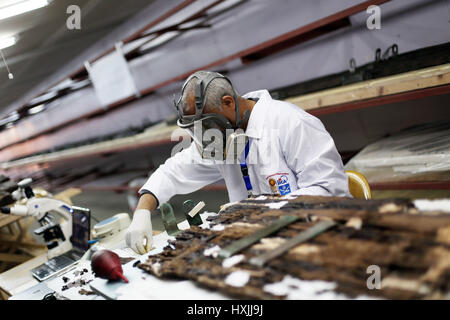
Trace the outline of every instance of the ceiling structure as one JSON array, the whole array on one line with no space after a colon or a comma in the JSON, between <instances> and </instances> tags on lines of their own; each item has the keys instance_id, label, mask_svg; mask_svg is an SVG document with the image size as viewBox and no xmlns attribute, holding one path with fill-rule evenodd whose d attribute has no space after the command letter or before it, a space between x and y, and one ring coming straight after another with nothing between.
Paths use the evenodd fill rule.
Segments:
<instances>
[{"instance_id":1,"label":"ceiling structure","mask_svg":"<svg viewBox=\"0 0 450 320\"><path fill-rule=\"evenodd\" d=\"M12 36L18 36L17 44L2 50L14 77L13 81L8 79L7 72L3 62L0 62L0 116L11 110L11 104L24 98L31 89L47 81L47 78L67 64L75 57L97 42L122 24L153 3L155 1L143 0L129 0L125 1L117 0L53 0L48 6L15 16L0 21L0 38ZM67 30L66 21L70 15L66 13L69 5L78 5L81 10L81 30ZM0 0L0 7L9 4L12 0Z\"/></svg>"},{"instance_id":2,"label":"ceiling structure","mask_svg":"<svg viewBox=\"0 0 450 320\"><path fill-rule=\"evenodd\" d=\"M59 65L13 99L0 110L0 166L21 163L18 168L8 169L8 174L22 176L42 175L55 182L54 171L59 168L64 180L75 186L73 177L84 177L91 170L91 178L98 178L97 168L103 168L103 161L110 161L120 171L144 173L164 160L169 151L155 151L155 146L172 141L149 142L143 149L149 153L130 156L136 145L131 143L124 149L98 153L100 164L91 156L83 158L82 172L66 175L67 168L81 166L80 159L61 161L61 168L46 161L27 165L33 158L61 152L69 154L78 147L95 148L95 143L109 143L123 137L134 137L155 124L173 124L174 110L172 101L186 75L200 68L219 71L229 76L240 93L261 89L271 90L319 79L349 70L349 59L355 60L357 68L375 60L377 48L384 51L395 44L400 54L447 43L449 38L443 30L448 30L447 0L343 0L339 2L324 0L283 0L281 5L270 0L174 0L146 1L148 5L120 23L113 19L108 10L118 11L124 3L97 0L84 2L82 24L83 34L102 32L102 27L117 25L82 50L70 51L76 44L89 37L67 31L65 27L65 6L59 32L54 31L47 44L26 53L38 56L39 50L52 52L53 48L65 45L63 40L67 33L72 36L60 53L54 52ZM344 113L320 115L320 118L335 140L338 150L353 154L362 147L386 135L414 125L442 118L446 111L450 95L450 94L409 102L394 102L373 109L353 110ZM107 105L100 103L94 83L89 78L84 62L88 61L92 64L107 59L118 41L124 41L123 49L129 70L140 95L117 100ZM366 26L367 14L366 9L369 4L380 5L383 10L383 26L379 31L368 30ZM22 55L6 51L16 78L25 60ZM2 87L8 82L6 71L2 82L0 69L0 101L10 98L10 93ZM43 73L53 61L49 60L46 67L37 59L35 71ZM15 110L20 113L20 118L13 121L4 118ZM95 17L94 12L98 12L97 19L86 19L83 15ZM426 117L422 113L424 105L428 106ZM138 7L130 1L125 6ZM130 158L136 159L135 164L130 163ZM42 53L39 58L51 55ZM350 131L347 123L352 123Z\"/></svg>"},{"instance_id":3,"label":"ceiling structure","mask_svg":"<svg viewBox=\"0 0 450 320\"><path fill-rule=\"evenodd\" d=\"M7 115L26 107L31 108L44 102L39 96L46 98L49 89L68 77L79 80L88 77L83 67L84 61L91 61L112 47L116 41L139 38L139 33L155 32L176 26L186 29L196 25L196 19L189 25L179 23L202 10L211 16L211 10L220 11L220 5L228 6L233 3L241 4L236 10L207 22L206 28L197 28L197 32L188 32L174 42L157 49L153 46L128 60L130 69L142 96L151 93L174 80L182 80L190 71L213 60L224 63L242 55L242 48L260 48L261 40L272 43L271 38L280 39L285 36L278 36L297 27L304 35L304 28L318 23L348 10L344 8L359 8L360 13L327 31L333 33L331 38L325 35L310 45L302 46L298 38L294 43L295 47L281 55L274 55L262 64L256 61L267 54L262 51L244 56L239 63L227 66L235 83L244 90L281 86L348 69L348 59L353 56L359 64L362 59L371 60L377 45L383 48L395 41L402 52L442 42L439 32L434 32L419 43L411 41L412 21L417 32L428 33L444 29L443 22L447 22L445 14L439 19L426 19L428 15L436 17L446 4L441 1L407 1L391 2L387 0L369 1L350 0L332 5L328 2L305 1L301 4L302 12L298 2L285 0L282 7L274 6L271 1L215 0L200 0L132 1L125 4L113 1L87 0L77 2L82 10L82 30L68 31L65 24L67 17L66 9L69 1L52 1L50 6L12 18L0 21L0 37L13 33L14 26L21 39L16 45L5 50L6 55L15 76L14 80L8 82L5 71L5 80L0 81L0 126L12 124ZM3 130L1 147L27 140L62 125L58 120L47 128L44 123L58 112L55 108L52 112L45 112L46 119L31 117L15 124L16 130ZM51 32L49 27L38 34L52 35L38 45L38 49L24 48L24 53L18 52L21 45L26 46L26 35L40 29L37 22L12 24L4 29L2 24L34 15L41 16L48 10L54 10L54 14L41 19L43 26L52 25L56 31ZM383 4L383 28L375 33L365 30L366 8L368 3ZM73 102L81 105L77 110L92 104L92 110L87 110L83 116L91 117L95 110L105 111L96 101L87 101L88 94L84 92L67 106L75 113ZM306 69L301 66L312 57L318 58L318 52L323 55L322 59L328 63L319 63ZM264 32L254 33L256 25L262 31L261 18L279 21L276 25L264 27ZM134 12L144 1L148 6L135 15L126 11L132 6ZM253 77L269 68L274 77ZM91 45L85 45L91 38L102 32L106 33ZM61 119L67 111L58 106L60 112L53 118ZM116 33L115 41L104 42L112 33ZM268 47L272 53L285 47ZM153 22L157 23L150 29L142 28ZM123 23L118 23L120 19L127 20L125 16L134 17ZM65 124L72 124L74 119L67 119ZM31 42L38 37L30 34ZM367 47L369 38L374 44ZM98 134L104 133L95 125ZM173 63L184 59L184 64ZM180 13L173 10L181 6ZM286 65L291 72L285 73ZM332 47L332 58L328 55ZM80 84L88 87L88 82ZM325 44L329 49L322 48ZM82 104L79 98L85 100Z\"/></svg>"}]
</instances>

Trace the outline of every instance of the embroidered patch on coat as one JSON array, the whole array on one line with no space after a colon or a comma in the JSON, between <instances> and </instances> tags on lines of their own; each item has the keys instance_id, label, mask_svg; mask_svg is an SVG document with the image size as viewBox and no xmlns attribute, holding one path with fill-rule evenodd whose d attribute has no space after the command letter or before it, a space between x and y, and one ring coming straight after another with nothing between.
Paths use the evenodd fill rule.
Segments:
<instances>
[{"instance_id":1,"label":"embroidered patch on coat","mask_svg":"<svg viewBox=\"0 0 450 320\"><path fill-rule=\"evenodd\" d=\"M277 181L278 189L281 195L285 195L291 193L291 190L289 182L287 175L282 175L278 177Z\"/></svg>"},{"instance_id":2,"label":"embroidered patch on coat","mask_svg":"<svg viewBox=\"0 0 450 320\"><path fill-rule=\"evenodd\" d=\"M266 179L269 184L272 194L285 195L291 193L291 188L289 183L289 179L288 177L289 173L276 173L266 177Z\"/></svg>"},{"instance_id":3,"label":"embroidered patch on coat","mask_svg":"<svg viewBox=\"0 0 450 320\"><path fill-rule=\"evenodd\" d=\"M274 194L278 195L279 194L278 189L276 184L276 180L272 178L270 178L269 180L270 190L271 188L271 193Z\"/></svg>"}]
</instances>

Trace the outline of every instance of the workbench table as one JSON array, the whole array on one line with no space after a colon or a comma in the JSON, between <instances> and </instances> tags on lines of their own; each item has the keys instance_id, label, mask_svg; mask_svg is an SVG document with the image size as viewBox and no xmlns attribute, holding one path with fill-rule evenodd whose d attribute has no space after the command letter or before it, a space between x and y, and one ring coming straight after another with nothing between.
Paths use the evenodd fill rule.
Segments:
<instances>
[{"instance_id":1,"label":"workbench table","mask_svg":"<svg viewBox=\"0 0 450 320\"><path fill-rule=\"evenodd\" d=\"M46 281L47 286L53 290L61 297L68 299L92 300L97 299L116 299L120 300L133 299L168 299L172 300L183 299L193 300L227 299L231 297L217 291L213 291L197 285L192 280L168 280L155 277L134 266L137 261L144 262L149 256L159 254L168 244L168 239L175 239L164 232L154 236L154 248L149 252L141 256L136 255L134 260L123 265L124 275L130 280L128 284L124 282L110 282L97 278L85 285L63 290L63 285L68 282L63 280L64 276L68 277L76 271L88 269L86 274L90 274L90 261L81 261L76 267L57 277ZM325 298L320 295L321 288L333 283L324 281L302 281L303 292L296 296L302 299L310 299ZM438 210L450 212L450 198L437 201L429 200L417 200L413 202L419 210ZM110 249L116 252L121 257L129 257L132 252L127 248L123 240ZM206 213L201 214L204 223L202 227L209 229L209 223L206 218L216 213ZM329 299L349 299L345 295L334 293L325 297ZM21 276L21 270L11 270L14 278L20 280ZM29 286L27 282L10 293L15 294ZM186 220L178 224L179 229L186 229L190 228ZM87 295L79 293L80 288L91 291L96 293ZM356 298L365 299L375 298L363 295ZM0 283L6 279L5 274L0 276ZM21 269L26 269L24 264Z\"/></svg>"},{"instance_id":2,"label":"workbench table","mask_svg":"<svg viewBox=\"0 0 450 320\"><path fill-rule=\"evenodd\" d=\"M93 279L91 272L90 261L86 260L79 262L58 275L43 282L52 290L56 292L59 298L74 300L123 299L190 299L194 297L202 300L217 299L230 299L219 293L199 287L192 281L185 280L181 281L167 280L162 280L146 273L142 270L132 266L138 260L144 260L150 254L160 253L167 244L167 240L176 238L168 236L166 231L153 236L153 249L142 256L135 254L131 249L127 248L123 239L108 249L117 253L121 257L136 257L133 261L126 263L123 267L125 276L129 277L130 283L119 282L111 283L105 280L98 278L88 284L63 290L63 286L70 281L64 281L65 276L71 280L75 279L74 274L83 270L88 270L84 279L89 280ZM0 275L0 287L13 299L21 299L21 294L25 291L37 286L41 283L32 277L30 270L46 261L47 256L43 255L27 262ZM90 284L94 285L103 291L101 293L85 295L78 292L82 289L92 291ZM178 224L179 230L188 229L189 225L186 220ZM201 213L204 222L208 216L216 213ZM23 298L30 299L29 295L23 294Z\"/></svg>"}]
</instances>

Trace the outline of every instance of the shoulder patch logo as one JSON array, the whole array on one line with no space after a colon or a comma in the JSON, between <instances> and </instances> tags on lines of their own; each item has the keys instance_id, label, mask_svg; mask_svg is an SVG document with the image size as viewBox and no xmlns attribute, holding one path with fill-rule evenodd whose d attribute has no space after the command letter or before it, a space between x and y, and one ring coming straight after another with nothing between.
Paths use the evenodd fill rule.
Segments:
<instances>
[{"instance_id":1,"label":"shoulder patch logo","mask_svg":"<svg viewBox=\"0 0 450 320\"><path fill-rule=\"evenodd\" d=\"M281 195L285 195L291 193L291 190L288 177L289 173L274 173L274 174L267 176L266 179L268 181L272 194Z\"/></svg>"}]
</instances>

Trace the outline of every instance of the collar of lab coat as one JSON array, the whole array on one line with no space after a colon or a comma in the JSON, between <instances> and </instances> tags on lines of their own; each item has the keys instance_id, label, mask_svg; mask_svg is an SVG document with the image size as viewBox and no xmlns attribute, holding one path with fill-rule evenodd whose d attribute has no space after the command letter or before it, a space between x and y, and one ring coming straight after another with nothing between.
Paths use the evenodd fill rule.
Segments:
<instances>
[{"instance_id":1,"label":"collar of lab coat","mask_svg":"<svg viewBox=\"0 0 450 320\"><path fill-rule=\"evenodd\" d=\"M256 91L250 92L242 96L245 98L258 98L258 100L252 109L247 127L246 132L245 132L248 137L257 139L261 138L263 129L266 112L266 108L270 103L272 99L269 92L266 90L260 90Z\"/></svg>"}]
</instances>

